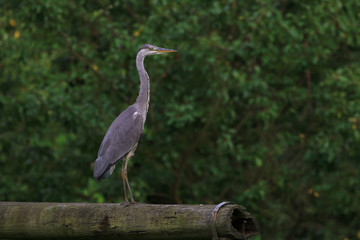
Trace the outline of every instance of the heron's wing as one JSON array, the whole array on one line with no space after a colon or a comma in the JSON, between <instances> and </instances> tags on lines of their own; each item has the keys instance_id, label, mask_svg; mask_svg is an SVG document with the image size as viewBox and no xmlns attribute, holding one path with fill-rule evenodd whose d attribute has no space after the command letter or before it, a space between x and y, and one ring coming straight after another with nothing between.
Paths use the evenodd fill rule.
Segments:
<instances>
[{"instance_id":1,"label":"heron's wing","mask_svg":"<svg viewBox=\"0 0 360 240\"><path fill-rule=\"evenodd\" d=\"M132 105L120 114L113 122L109 128L102 142L98 152L98 157L95 163L94 176L100 176L109 168L113 165L132 149L137 143L143 130L143 120L141 112L137 108Z\"/></svg>"},{"instance_id":2,"label":"heron's wing","mask_svg":"<svg viewBox=\"0 0 360 240\"><path fill-rule=\"evenodd\" d=\"M119 115L113 122L110 126L103 140L98 152L98 157L106 155L109 150L117 149L115 156L114 162L118 160L131 150L137 143L143 130L143 121L141 113L134 107L130 106ZM115 149L109 149L113 147Z\"/></svg>"}]
</instances>

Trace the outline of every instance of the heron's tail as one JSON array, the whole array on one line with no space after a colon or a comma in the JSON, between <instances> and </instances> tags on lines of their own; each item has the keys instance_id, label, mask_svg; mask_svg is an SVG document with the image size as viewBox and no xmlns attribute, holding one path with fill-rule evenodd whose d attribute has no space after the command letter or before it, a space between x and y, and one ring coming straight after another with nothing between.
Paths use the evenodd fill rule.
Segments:
<instances>
[{"instance_id":1,"label":"heron's tail","mask_svg":"<svg viewBox=\"0 0 360 240\"><path fill-rule=\"evenodd\" d=\"M103 160L102 157L98 157L95 162L94 169L93 177L97 180L106 178L112 173L115 168L115 165L110 164L106 163L107 162Z\"/></svg>"}]
</instances>

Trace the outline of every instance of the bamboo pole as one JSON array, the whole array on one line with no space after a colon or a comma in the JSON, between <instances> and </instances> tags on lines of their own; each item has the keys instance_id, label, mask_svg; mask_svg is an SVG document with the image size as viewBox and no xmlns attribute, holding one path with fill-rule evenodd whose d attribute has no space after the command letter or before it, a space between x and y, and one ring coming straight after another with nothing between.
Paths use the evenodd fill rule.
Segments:
<instances>
[{"instance_id":1,"label":"bamboo pole","mask_svg":"<svg viewBox=\"0 0 360 240\"><path fill-rule=\"evenodd\" d=\"M180 239L215 239L219 238L238 239L245 239L257 234L257 228L254 220L244 207L236 204L208 205L167 205L145 204L107 203L103 204L89 203L46 203L24 202L0 202L0 239L71 239L75 238L80 239Z\"/></svg>"}]
</instances>

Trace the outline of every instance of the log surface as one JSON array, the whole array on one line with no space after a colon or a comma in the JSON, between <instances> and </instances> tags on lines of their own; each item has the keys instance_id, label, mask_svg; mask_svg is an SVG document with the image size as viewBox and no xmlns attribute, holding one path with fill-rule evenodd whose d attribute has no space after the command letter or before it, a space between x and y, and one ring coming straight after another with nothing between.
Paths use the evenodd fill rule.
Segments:
<instances>
[{"instance_id":1,"label":"log surface","mask_svg":"<svg viewBox=\"0 0 360 240\"><path fill-rule=\"evenodd\" d=\"M212 239L215 231L219 238L240 239L248 238L257 234L258 231L254 220L244 207L236 204L226 204L218 210L215 224L213 225L213 211L216 205L170 205L113 203L98 204L94 203L46 203L24 202L0 202L0 239L43 239L47 238L54 239L148 239ZM212 226L216 226L214 230Z\"/></svg>"}]
</instances>

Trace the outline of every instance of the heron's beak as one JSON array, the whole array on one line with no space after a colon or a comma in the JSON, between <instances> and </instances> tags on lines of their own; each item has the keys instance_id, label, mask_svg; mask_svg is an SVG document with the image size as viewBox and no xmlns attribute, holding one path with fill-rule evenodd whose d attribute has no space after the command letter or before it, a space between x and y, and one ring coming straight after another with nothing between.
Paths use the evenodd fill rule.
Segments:
<instances>
[{"instance_id":1,"label":"heron's beak","mask_svg":"<svg viewBox=\"0 0 360 240\"><path fill-rule=\"evenodd\" d=\"M177 50L163 48L160 48L156 49L156 52L159 54L173 52L177 52Z\"/></svg>"}]
</instances>

